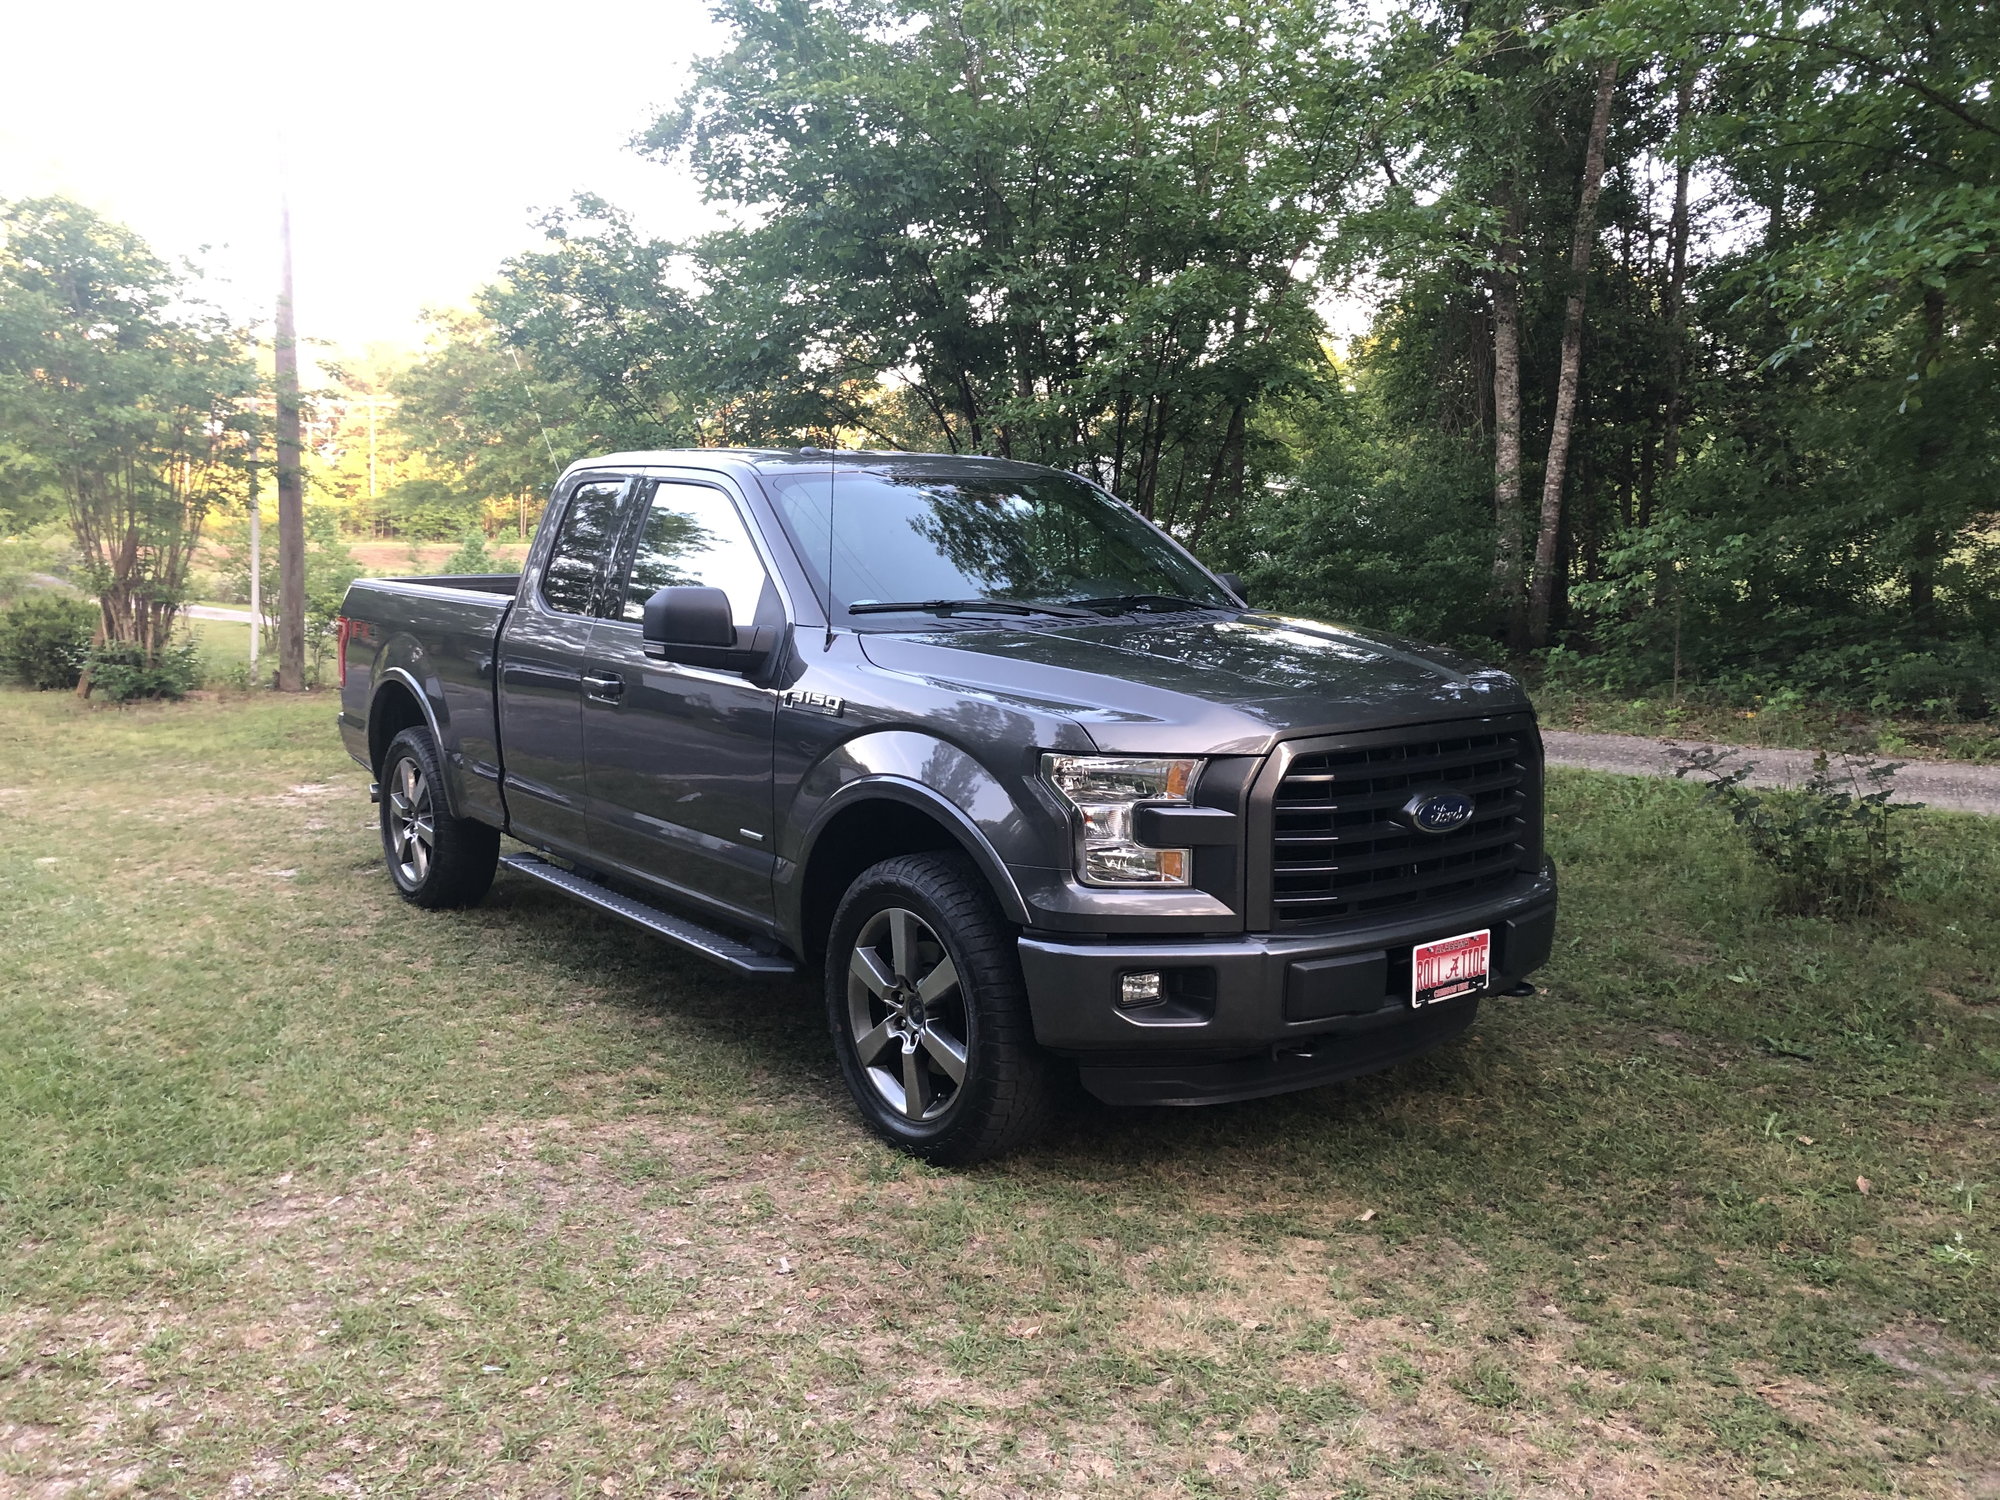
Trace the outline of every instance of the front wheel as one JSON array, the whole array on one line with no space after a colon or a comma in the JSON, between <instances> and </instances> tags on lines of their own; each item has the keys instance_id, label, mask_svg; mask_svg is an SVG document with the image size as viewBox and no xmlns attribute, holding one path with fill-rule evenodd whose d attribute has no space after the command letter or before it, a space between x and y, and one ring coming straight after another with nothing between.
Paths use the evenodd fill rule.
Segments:
<instances>
[{"instance_id":1,"label":"front wheel","mask_svg":"<svg viewBox=\"0 0 2000 1500\"><path fill-rule=\"evenodd\" d=\"M411 728L395 736L384 758L380 790L380 829L386 864L402 898L424 908L462 907L477 903L487 892L496 873L500 833L488 825L450 815L445 799L442 770L437 749L427 728Z\"/></svg>"},{"instance_id":2,"label":"front wheel","mask_svg":"<svg viewBox=\"0 0 2000 1500\"><path fill-rule=\"evenodd\" d=\"M1013 934L975 868L960 855L924 854L892 858L867 870L853 882L836 911L827 948L826 997L831 1032L850 1092L868 1125L892 1144L934 1163L960 1165L993 1158L1021 1146L1046 1126L1056 1100L1051 1060L1035 1045Z\"/></svg>"}]
</instances>

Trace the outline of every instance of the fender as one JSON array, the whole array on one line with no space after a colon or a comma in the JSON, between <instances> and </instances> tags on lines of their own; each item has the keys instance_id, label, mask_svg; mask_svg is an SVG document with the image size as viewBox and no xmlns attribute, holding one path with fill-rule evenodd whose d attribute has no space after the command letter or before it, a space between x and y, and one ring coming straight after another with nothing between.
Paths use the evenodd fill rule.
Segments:
<instances>
[{"instance_id":1,"label":"fender","mask_svg":"<svg viewBox=\"0 0 2000 1500\"><path fill-rule=\"evenodd\" d=\"M940 821L985 874L1010 922L1027 926L1029 916L1024 898L1011 872L970 816L926 785L897 776L873 776L846 783L824 806L812 829L807 832L801 868L809 866L812 852L824 827L850 804L862 800L890 800L913 806Z\"/></svg>"},{"instance_id":2,"label":"fender","mask_svg":"<svg viewBox=\"0 0 2000 1500\"><path fill-rule=\"evenodd\" d=\"M1030 913L1009 864L1041 864L1035 824L996 777L966 751L938 737L908 730L883 730L863 734L833 747L804 777L789 814L780 819L782 845L775 887L781 928L797 934L803 927L803 876L829 823L854 802L871 798L894 801L926 813L942 825L982 870L1009 920L1026 926Z\"/></svg>"},{"instance_id":3,"label":"fender","mask_svg":"<svg viewBox=\"0 0 2000 1500\"><path fill-rule=\"evenodd\" d=\"M376 669L369 702L369 723L373 740L372 726L377 722L377 706L388 683L395 682L408 689L420 705L428 728L438 749L444 775L447 810L453 816L459 816L460 799L457 768L439 716L438 707L425 687L405 667L389 666Z\"/></svg>"}]
</instances>

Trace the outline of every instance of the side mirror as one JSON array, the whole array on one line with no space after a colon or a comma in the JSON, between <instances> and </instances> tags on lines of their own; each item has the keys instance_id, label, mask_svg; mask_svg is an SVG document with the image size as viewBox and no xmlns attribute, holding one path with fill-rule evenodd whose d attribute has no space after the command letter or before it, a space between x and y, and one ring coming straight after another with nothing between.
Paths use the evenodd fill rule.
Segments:
<instances>
[{"instance_id":1,"label":"side mirror","mask_svg":"<svg viewBox=\"0 0 2000 1500\"><path fill-rule=\"evenodd\" d=\"M695 648L704 652L729 651L736 647L737 639L729 597L720 589L705 586L677 585L660 588L646 601L643 611L641 636L647 656L666 657L672 648Z\"/></svg>"},{"instance_id":2,"label":"side mirror","mask_svg":"<svg viewBox=\"0 0 2000 1500\"><path fill-rule=\"evenodd\" d=\"M1240 575L1226 572L1217 575L1228 590L1247 606L1250 602L1246 588Z\"/></svg>"}]
</instances>

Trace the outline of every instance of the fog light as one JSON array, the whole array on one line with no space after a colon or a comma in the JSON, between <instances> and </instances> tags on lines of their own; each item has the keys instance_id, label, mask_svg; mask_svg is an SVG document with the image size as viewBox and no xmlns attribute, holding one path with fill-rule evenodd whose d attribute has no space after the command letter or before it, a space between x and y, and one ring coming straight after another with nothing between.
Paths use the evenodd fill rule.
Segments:
<instances>
[{"instance_id":1,"label":"fog light","mask_svg":"<svg viewBox=\"0 0 2000 1500\"><path fill-rule=\"evenodd\" d=\"M1160 971L1140 971L1124 973L1120 979L1119 1006L1128 1008L1158 1003L1164 996L1163 980Z\"/></svg>"}]
</instances>

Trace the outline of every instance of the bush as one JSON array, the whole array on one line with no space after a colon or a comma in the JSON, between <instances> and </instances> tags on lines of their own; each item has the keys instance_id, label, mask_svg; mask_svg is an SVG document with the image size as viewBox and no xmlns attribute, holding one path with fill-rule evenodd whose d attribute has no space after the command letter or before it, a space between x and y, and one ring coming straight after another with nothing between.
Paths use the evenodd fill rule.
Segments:
<instances>
[{"instance_id":1,"label":"bush","mask_svg":"<svg viewBox=\"0 0 2000 1500\"><path fill-rule=\"evenodd\" d=\"M48 593L27 596L0 615L0 675L37 690L73 689L79 679L100 614L96 605L66 594Z\"/></svg>"},{"instance_id":2,"label":"bush","mask_svg":"<svg viewBox=\"0 0 2000 1500\"><path fill-rule=\"evenodd\" d=\"M156 653L149 663L142 648L129 643L107 642L90 650L87 657L91 693L119 703L140 699L180 699L200 684L203 668L198 645L191 639Z\"/></svg>"},{"instance_id":3,"label":"bush","mask_svg":"<svg viewBox=\"0 0 2000 1500\"><path fill-rule=\"evenodd\" d=\"M1780 909L1808 915L1867 916L1882 910L1907 865L1907 852L1897 816L1922 804L1893 802L1893 777L1902 765L1844 753L1837 772L1824 748L1816 752L1811 773L1799 789L1755 792L1744 784L1757 763L1748 761L1727 772L1721 767L1740 752L1704 747L1674 750L1677 778L1699 773L1710 777L1704 800L1721 804L1744 835L1753 854L1778 877Z\"/></svg>"},{"instance_id":4,"label":"bush","mask_svg":"<svg viewBox=\"0 0 2000 1500\"><path fill-rule=\"evenodd\" d=\"M458 548L447 560L443 570L445 574L468 575L491 574L502 570L488 548L484 532L477 528L467 528Z\"/></svg>"}]
</instances>

